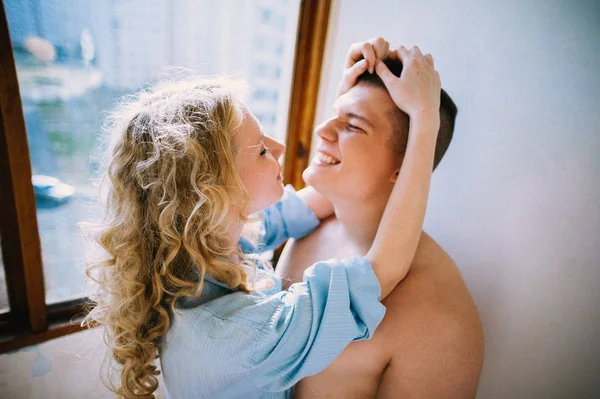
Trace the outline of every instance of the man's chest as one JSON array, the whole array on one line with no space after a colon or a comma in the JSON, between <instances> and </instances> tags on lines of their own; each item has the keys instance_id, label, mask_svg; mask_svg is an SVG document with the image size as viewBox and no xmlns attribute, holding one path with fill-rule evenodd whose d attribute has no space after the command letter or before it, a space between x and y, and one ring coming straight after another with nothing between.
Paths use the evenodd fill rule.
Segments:
<instances>
[{"instance_id":1,"label":"man's chest","mask_svg":"<svg viewBox=\"0 0 600 399\"><path fill-rule=\"evenodd\" d=\"M344 398L374 398L380 379L389 359L378 347L378 342L373 339L350 343L334 361L326 369L315 375L301 380L296 387L295 398L323 398L327 397ZM292 240L286 245L277 265L276 272L282 280L282 285L286 288L293 283L301 281L304 270L316 262L334 258L348 258L361 255L358 250L352 246L337 221L321 223L317 230L307 237L299 240Z\"/></svg>"},{"instance_id":2,"label":"man's chest","mask_svg":"<svg viewBox=\"0 0 600 399\"><path fill-rule=\"evenodd\" d=\"M317 262L333 258L348 258L360 255L356 249L351 245L348 242L341 226L336 220L330 220L322 223L319 228L308 236L299 240L290 240L286 245L278 261L276 269L276 274L282 279L284 288L295 282L302 281L302 275L305 269Z\"/></svg>"}]
</instances>

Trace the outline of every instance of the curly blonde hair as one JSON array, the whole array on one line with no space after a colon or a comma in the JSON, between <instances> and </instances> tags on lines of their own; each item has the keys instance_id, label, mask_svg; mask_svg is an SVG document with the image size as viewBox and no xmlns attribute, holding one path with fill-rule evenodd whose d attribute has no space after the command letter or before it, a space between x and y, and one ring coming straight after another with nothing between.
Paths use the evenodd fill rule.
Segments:
<instances>
[{"instance_id":1,"label":"curly blonde hair","mask_svg":"<svg viewBox=\"0 0 600 399\"><path fill-rule=\"evenodd\" d=\"M206 273L238 290L250 292L252 288L243 269L232 259L246 259L228 236L227 216L237 211L241 220L246 221L243 211L248 199L234 164L237 151L233 135L242 122L245 113L238 96L237 85L232 86L229 81L187 78L174 82L170 82L127 98L108 116L105 131L108 159L106 172L101 179L101 202L105 208L102 223L79 225L87 238L91 230L97 232L92 241L99 245L105 258L95 258L86 270L88 277L96 283L97 292L90 294L91 308L84 322L88 326L103 325L106 344L110 347L112 371L120 374L116 384L109 372L107 387L123 398L154 398L160 372L156 363L160 340L169 328L169 307L175 313L175 303L180 297L200 295Z\"/></svg>"}]
</instances>

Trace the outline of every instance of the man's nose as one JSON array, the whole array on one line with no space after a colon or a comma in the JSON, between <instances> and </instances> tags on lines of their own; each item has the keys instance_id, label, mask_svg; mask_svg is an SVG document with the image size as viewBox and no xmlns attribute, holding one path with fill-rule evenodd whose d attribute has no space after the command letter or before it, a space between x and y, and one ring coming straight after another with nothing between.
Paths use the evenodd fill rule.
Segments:
<instances>
[{"instance_id":1,"label":"man's nose","mask_svg":"<svg viewBox=\"0 0 600 399\"><path fill-rule=\"evenodd\" d=\"M317 126L315 130L318 136L325 141L332 142L336 142L338 138L338 134L335 125L335 119L331 118Z\"/></svg>"}]
</instances>

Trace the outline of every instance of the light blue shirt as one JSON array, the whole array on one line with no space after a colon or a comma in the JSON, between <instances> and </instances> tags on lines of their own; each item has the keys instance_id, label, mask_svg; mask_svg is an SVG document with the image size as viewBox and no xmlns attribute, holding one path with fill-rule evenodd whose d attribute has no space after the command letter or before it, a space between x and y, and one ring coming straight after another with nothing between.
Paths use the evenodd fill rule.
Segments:
<instances>
[{"instance_id":1,"label":"light blue shirt","mask_svg":"<svg viewBox=\"0 0 600 399\"><path fill-rule=\"evenodd\" d=\"M236 291L207 275L204 288L199 297L182 299L177 305L178 314L173 315L171 326L161 343L160 352L161 366L167 391L173 399L212 398L278 399L291 398L294 385L304 377L316 374L325 369L351 341L370 339L386 313L380 301L381 288L372 268L364 256L346 260L332 259L316 263L305 270L302 282L292 284L288 290L282 290L281 279L269 273L275 284L274 288L263 291L247 293ZM263 250L275 248L288 238L299 238L311 232L320 223L314 214L296 194L292 186L287 186L281 200L264 211L262 243L259 247ZM248 253L258 251L248 240L242 239L240 244L243 251Z\"/></svg>"}]
</instances>

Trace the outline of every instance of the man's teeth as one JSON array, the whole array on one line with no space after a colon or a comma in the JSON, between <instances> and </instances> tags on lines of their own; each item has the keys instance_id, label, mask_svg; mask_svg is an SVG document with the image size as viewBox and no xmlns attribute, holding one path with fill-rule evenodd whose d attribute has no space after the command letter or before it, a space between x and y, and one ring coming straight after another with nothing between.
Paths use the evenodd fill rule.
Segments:
<instances>
[{"instance_id":1,"label":"man's teeth","mask_svg":"<svg viewBox=\"0 0 600 399\"><path fill-rule=\"evenodd\" d=\"M318 160L323 163L331 164L332 165L338 164L341 162L328 155L322 153L318 153Z\"/></svg>"}]
</instances>

